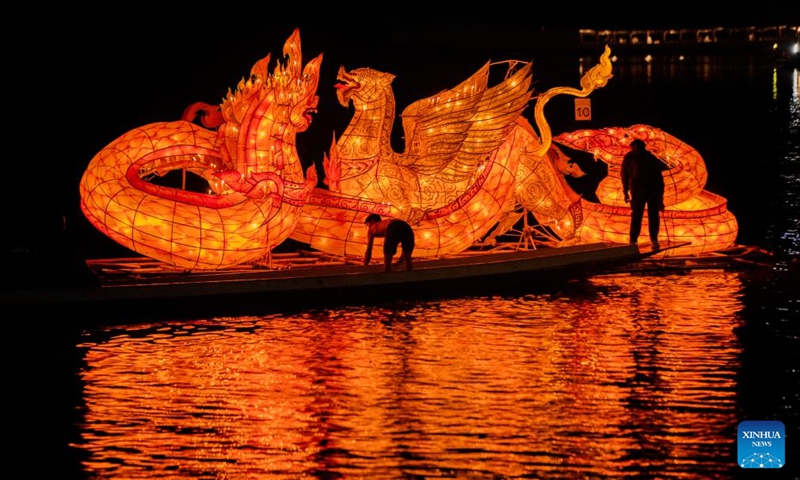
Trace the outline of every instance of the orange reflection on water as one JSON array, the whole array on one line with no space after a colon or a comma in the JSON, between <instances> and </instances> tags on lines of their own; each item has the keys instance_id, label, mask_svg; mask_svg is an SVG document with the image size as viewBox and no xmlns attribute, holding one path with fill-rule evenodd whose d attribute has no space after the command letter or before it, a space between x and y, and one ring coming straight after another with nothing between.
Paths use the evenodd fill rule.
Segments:
<instances>
[{"instance_id":1,"label":"orange reflection on water","mask_svg":"<svg viewBox=\"0 0 800 480\"><path fill-rule=\"evenodd\" d=\"M733 413L735 406L735 379L741 348L733 332L739 324L738 316L741 283L736 275L723 273L662 277L608 277L596 279L595 283L609 288L607 301L578 303L583 321L572 323L573 333L564 332L558 343L566 363L561 370L593 378L569 389L568 397L577 403L575 415L582 422L591 422L587 428L588 439L598 432L610 436L601 443L603 452L595 452L615 467L642 465L642 453L657 449L660 457L675 458L676 463L696 457L700 439L718 446L726 459L731 450L725 447L733 442L735 436L721 435L717 412ZM590 440L575 452L578 457L583 457L594 442ZM628 458L618 458L620 452L636 453ZM695 476L689 469L688 477Z\"/></svg>"},{"instance_id":2,"label":"orange reflection on water","mask_svg":"<svg viewBox=\"0 0 800 480\"><path fill-rule=\"evenodd\" d=\"M96 332L86 336L84 381L85 418L76 447L90 453L85 468L96 475L121 478L169 475L266 478L312 476L323 471L370 478L479 472L510 476L530 474L609 476L662 469L679 478L706 464L705 472L728 457L735 427L735 381L740 347L733 331L738 324L740 280L722 272L665 277L608 276L595 278L564 292L513 297L466 298L380 308L355 307L289 316L243 317Z\"/></svg>"}]
</instances>

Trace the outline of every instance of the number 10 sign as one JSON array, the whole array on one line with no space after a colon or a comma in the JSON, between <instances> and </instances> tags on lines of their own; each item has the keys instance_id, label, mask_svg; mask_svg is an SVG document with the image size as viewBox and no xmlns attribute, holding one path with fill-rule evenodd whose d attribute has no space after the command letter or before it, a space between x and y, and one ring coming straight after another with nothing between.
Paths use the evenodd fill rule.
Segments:
<instances>
[{"instance_id":1,"label":"number 10 sign","mask_svg":"<svg viewBox=\"0 0 800 480\"><path fill-rule=\"evenodd\" d=\"M586 98L575 98L575 121L586 121L591 120L591 103L590 99Z\"/></svg>"}]
</instances>

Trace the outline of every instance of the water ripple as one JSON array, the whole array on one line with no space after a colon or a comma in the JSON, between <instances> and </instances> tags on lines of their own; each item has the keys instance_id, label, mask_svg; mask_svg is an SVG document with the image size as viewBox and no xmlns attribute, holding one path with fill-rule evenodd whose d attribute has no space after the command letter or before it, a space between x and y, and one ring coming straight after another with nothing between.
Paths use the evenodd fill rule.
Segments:
<instances>
[{"instance_id":1,"label":"water ripple","mask_svg":"<svg viewBox=\"0 0 800 480\"><path fill-rule=\"evenodd\" d=\"M484 297L311 311L295 316L216 318L190 323L170 323L88 332L84 339L84 414L74 447L87 453L84 468L98 478L297 478L323 476L398 478L434 476L568 478L621 478L656 472L662 477L683 478L699 468L723 474L736 466L729 460L732 426L737 423L736 376L740 366L741 345L734 331L741 325L740 280L734 275L718 273L670 277L605 276L575 286L560 293Z\"/></svg>"}]
</instances>

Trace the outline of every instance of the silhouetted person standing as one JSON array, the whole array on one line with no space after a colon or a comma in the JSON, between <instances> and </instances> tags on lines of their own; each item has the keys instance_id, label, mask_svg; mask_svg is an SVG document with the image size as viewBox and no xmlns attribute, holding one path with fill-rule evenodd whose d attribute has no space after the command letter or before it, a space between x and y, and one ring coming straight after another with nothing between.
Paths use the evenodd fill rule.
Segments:
<instances>
[{"instance_id":1,"label":"silhouetted person standing","mask_svg":"<svg viewBox=\"0 0 800 480\"><path fill-rule=\"evenodd\" d=\"M621 178L625 202L631 205L630 243L636 244L641 231L644 210L647 206L649 235L654 248L658 248L658 236L660 225L659 213L664 210L664 193L665 185L662 172L669 169L666 165L646 149L645 141L636 138L630 145L631 151L624 156L621 168Z\"/></svg>"},{"instance_id":2,"label":"silhouetted person standing","mask_svg":"<svg viewBox=\"0 0 800 480\"><path fill-rule=\"evenodd\" d=\"M398 263L404 263L407 271L412 270L412 264L411 259L415 244L414 233L412 228L407 222L397 219L392 219L382 220L380 216L376 214L369 214L364 223L368 226L368 243L363 265L369 265L372 255L374 239L380 237L384 238L384 248L383 246L385 271L392 271L391 262L397 250L399 244L402 248L402 256Z\"/></svg>"}]
</instances>

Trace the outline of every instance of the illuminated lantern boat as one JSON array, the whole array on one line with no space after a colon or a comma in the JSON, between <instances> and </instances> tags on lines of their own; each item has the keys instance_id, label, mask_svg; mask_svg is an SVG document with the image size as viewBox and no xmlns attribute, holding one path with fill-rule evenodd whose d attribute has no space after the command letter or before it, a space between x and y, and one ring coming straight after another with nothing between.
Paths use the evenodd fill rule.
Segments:
<instances>
[{"instance_id":1,"label":"illuminated lantern boat","mask_svg":"<svg viewBox=\"0 0 800 480\"><path fill-rule=\"evenodd\" d=\"M701 157L694 150L654 128L645 126L558 135L556 142L593 153L611 166L599 190L600 204L587 203L569 188L563 177L570 163L556 145L543 114L544 105L555 95L586 96L612 78L609 48L581 80L581 88L558 87L534 97L530 63L509 61L505 80L489 87L489 63L454 88L410 104L401 114L406 140L405 152L393 152L390 139L396 104L390 85L395 76L367 68L339 72L337 97L344 107L354 106L353 118L324 161L328 189L318 188L314 167L304 173L295 146L295 134L307 130L318 101L316 93L322 55L302 67L299 33L296 29L283 48L288 60L268 73L269 56L258 62L219 107L199 103L188 108L182 121L155 123L132 130L108 145L93 158L80 181L81 209L92 224L111 239L136 252L181 269L218 269L259 260L289 237L321 251L340 256L364 256L367 232L363 221L369 212L409 221L417 237L415 256L432 257L462 253L524 207L566 244L608 241L626 244L630 210L619 201L618 166L631 138L647 138L649 146L661 141L654 152L670 164L664 240L691 241L680 253L706 252L731 245L736 235L736 222L721 198L703 190L707 174ZM207 182L209 190L201 192L153 181L176 171L192 173ZM534 98L539 135L521 113ZM200 112L203 127L192 122Z\"/></svg>"}]
</instances>

